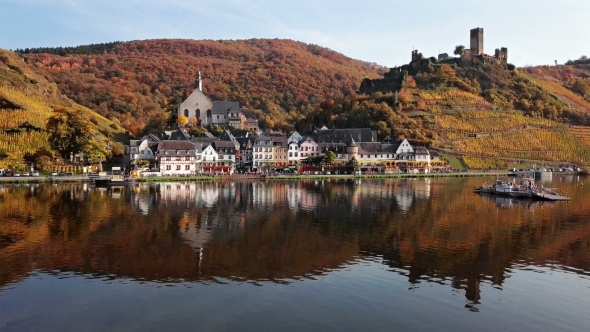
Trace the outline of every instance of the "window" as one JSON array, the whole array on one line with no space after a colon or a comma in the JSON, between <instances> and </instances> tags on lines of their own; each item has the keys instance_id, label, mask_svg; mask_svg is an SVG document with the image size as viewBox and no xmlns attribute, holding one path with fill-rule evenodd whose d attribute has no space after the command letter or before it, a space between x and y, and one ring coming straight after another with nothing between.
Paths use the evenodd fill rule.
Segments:
<instances>
[{"instance_id":1,"label":"window","mask_svg":"<svg viewBox=\"0 0 590 332\"><path fill-rule=\"evenodd\" d=\"M190 161L191 158L188 156L186 157L185 158L186 161Z\"/></svg>"},{"instance_id":2,"label":"window","mask_svg":"<svg viewBox=\"0 0 590 332\"><path fill-rule=\"evenodd\" d=\"M188 118L189 117L189 113L188 109L185 109L184 112L184 116Z\"/></svg>"},{"instance_id":3,"label":"window","mask_svg":"<svg viewBox=\"0 0 590 332\"><path fill-rule=\"evenodd\" d=\"M181 170L181 165L177 165L176 168L177 171Z\"/></svg>"},{"instance_id":4,"label":"window","mask_svg":"<svg viewBox=\"0 0 590 332\"><path fill-rule=\"evenodd\" d=\"M167 161L171 161L171 157L166 157L165 160Z\"/></svg>"},{"instance_id":5,"label":"window","mask_svg":"<svg viewBox=\"0 0 590 332\"><path fill-rule=\"evenodd\" d=\"M200 118L200 109L197 109L196 112L196 117L199 118Z\"/></svg>"},{"instance_id":6,"label":"window","mask_svg":"<svg viewBox=\"0 0 590 332\"><path fill-rule=\"evenodd\" d=\"M171 170L171 165L167 165L166 168L166 170Z\"/></svg>"},{"instance_id":7,"label":"window","mask_svg":"<svg viewBox=\"0 0 590 332\"><path fill-rule=\"evenodd\" d=\"M219 119L219 115L217 115L217 119Z\"/></svg>"},{"instance_id":8,"label":"window","mask_svg":"<svg viewBox=\"0 0 590 332\"><path fill-rule=\"evenodd\" d=\"M185 170L189 171L190 169L190 165L185 165Z\"/></svg>"}]
</instances>

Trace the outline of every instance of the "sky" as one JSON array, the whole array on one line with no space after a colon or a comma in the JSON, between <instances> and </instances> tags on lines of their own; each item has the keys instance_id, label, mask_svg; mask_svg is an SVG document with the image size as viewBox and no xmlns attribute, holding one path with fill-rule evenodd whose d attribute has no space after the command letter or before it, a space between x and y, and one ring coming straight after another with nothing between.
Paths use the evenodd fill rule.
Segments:
<instances>
[{"instance_id":1,"label":"sky","mask_svg":"<svg viewBox=\"0 0 590 332\"><path fill-rule=\"evenodd\" d=\"M232 39L273 38L290 39L324 46L350 57L391 67L409 63L412 49L417 49L427 57L436 56L439 52L452 54L456 45L469 46L469 30L476 27L484 27L484 51L493 55L495 48L508 47L509 61L519 66L553 64L556 59L560 63L585 55L590 56L590 0L451 0L443 1L355 0L152 0L0 0L0 48L9 49L37 47L73 46L105 42L168 38L195 39Z\"/></svg>"}]
</instances>

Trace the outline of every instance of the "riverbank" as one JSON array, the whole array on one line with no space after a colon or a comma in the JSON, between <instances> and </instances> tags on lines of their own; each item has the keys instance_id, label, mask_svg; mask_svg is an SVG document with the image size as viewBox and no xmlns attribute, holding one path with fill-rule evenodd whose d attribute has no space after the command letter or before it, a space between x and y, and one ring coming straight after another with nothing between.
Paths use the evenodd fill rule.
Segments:
<instances>
[{"instance_id":1,"label":"riverbank","mask_svg":"<svg viewBox=\"0 0 590 332\"><path fill-rule=\"evenodd\" d=\"M314 175L277 175L273 176L249 175L199 176L189 177L174 177L170 176L160 177L148 177L130 180L124 184L159 182L201 182L224 181L258 181L262 180L269 181L319 179L327 180L332 179L387 179L410 178L447 178L470 177L494 177L498 176L503 177L507 176L509 172L459 172L455 173L403 174L366 174L354 175L350 174L342 175L326 175L322 174ZM40 177L0 177L0 183L91 183L94 181L86 176L60 176L56 177L46 176ZM565 175L583 175L582 173L562 172L560 173L551 173L556 176Z\"/></svg>"},{"instance_id":2,"label":"riverbank","mask_svg":"<svg viewBox=\"0 0 590 332\"><path fill-rule=\"evenodd\" d=\"M419 174L390 174L328 175L321 174L315 175L277 175L273 176L249 175L233 175L211 176L177 177L170 176L158 177L146 177L132 180L125 183L142 182L198 182L225 181L229 180L234 181L273 180L290 180L313 179L367 179L372 178L376 179L399 178L425 178L448 177L471 177L494 176L506 176L508 172L461 172L457 173L441 173ZM75 183L92 182L94 181L86 176L42 176L40 177L0 177L0 183Z\"/></svg>"}]
</instances>

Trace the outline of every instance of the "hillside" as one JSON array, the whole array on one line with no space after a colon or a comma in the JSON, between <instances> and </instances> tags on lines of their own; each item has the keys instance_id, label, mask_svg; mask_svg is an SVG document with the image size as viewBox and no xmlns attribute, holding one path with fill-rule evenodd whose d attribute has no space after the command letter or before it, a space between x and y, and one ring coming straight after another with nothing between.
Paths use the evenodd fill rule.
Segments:
<instances>
[{"instance_id":1,"label":"hillside","mask_svg":"<svg viewBox=\"0 0 590 332\"><path fill-rule=\"evenodd\" d=\"M50 143L50 136L46 129L47 120L53 115L55 109L64 109L80 115L82 119L89 122L93 132L102 140L121 141L125 140L124 130L107 119L87 108L77 104L59 92L58 87L46 79L38 68L21 56L12 52L0 49L0 164L5 164L5 157L22 161L24 157L30 161L34 160L36 154L52 154Z\"/></svg>"},{"instance_id":2,"label":"hillside","mask_svg":"<svg viewBox=\"0 0 590 332\"><path fill-rule=\"evenodd\" d=\"M359 81L366 77L377 78L384 69L380 66L348 58L341 54L322 47L289 40L250 39L237 41L189 40L147 40L70 48L21 50L26 58L41 68L57 85L59 90L75 101L120 124L135 136L147 131L160 129L167 123L173 123L177 105L194 89L197 69L201 70L204 77L204 92L214 100L234 100L255 111L263 127L271 127L279 129L292 129L294 123L314 110L321 101L353 94L357 90Z\"/></svg>"},{"instance_id":3,"label":"hillside","mask_svg":"<svg viewBox=\"0 0 590 332\"><path fill-rule=\"evenodd\" d=\"M508 64L490 60L465 64L453 59L440 61L430 58L393 70L382 79L362 81L361 90L366 94L323 103L320 108L298 124L299 129L313 126L344 127L367 126L377 130L380 138L391 136L399 139L407 138L416 145L423 145L443 152L449 160L458 160L462 167L477 169L516 167L520 164L590 164L590 110L589 95L581 93L588 82L588 65L584 65L517 69Z\"/></svg>"}]
</instances>

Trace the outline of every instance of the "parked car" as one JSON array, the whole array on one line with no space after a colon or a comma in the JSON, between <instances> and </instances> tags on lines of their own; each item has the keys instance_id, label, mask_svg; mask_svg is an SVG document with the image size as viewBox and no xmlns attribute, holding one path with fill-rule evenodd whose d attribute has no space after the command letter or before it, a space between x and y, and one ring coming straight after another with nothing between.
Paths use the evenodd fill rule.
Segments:
<instances>
[{"instance_id":1,"label":"parked car","mask_svg":"<svg viewBox=\"0 0 590 332\"><path fill-rule=\"evenodd\" d=\"M21 175L24 176L28 176L26 177L30 176L30 173L29 172L25 172Z\"/></svg>"},{"instance_id":2,"label":"parked car","mask_svg":"<svg viewBox=\"0 0 590 332\"><path fill-rule=\"evenodd\" d=\"M51 176L56 176L59 174L57 172L53 172L52 171Z\"/></svg>"},{"instance_id":3,"label":"parked car","mask_svg":"<svg viewBox=\"0 0 590 332\"><path fill-rule=\"evenodd\" d=\"M71 172L67 172L66 175L68 176L70 176L75 175Z\"/></svg>"},{"instance_id":4,"label":"parked car","mask_svg":"<svg viewBox=\"0 0 590 332\"><path fill-rule=\"evenodd\" d=\"M39 177L40 176L39 172L36 171L32 173L32 176L35 177Z\"/></svg>"},{"instance_id":5,"label":"parked car","mask_svg":"<svg viewBox=\"0 0 590 332\"><path fill-rule=\"evenodd\" d=\"M66 174L63 172L61 172L57 175L61 176L65 176Z\"/></svg>"},{"instance_id":6,"label":"parked car","mask_svg":"<svg viewBox=\"0 0 590 332\"><path fill-rule=\"evenodd\" d=\"M20 177L21 176L20 173L15 173L11 176Z\"/></svg>"}]
</instances>

